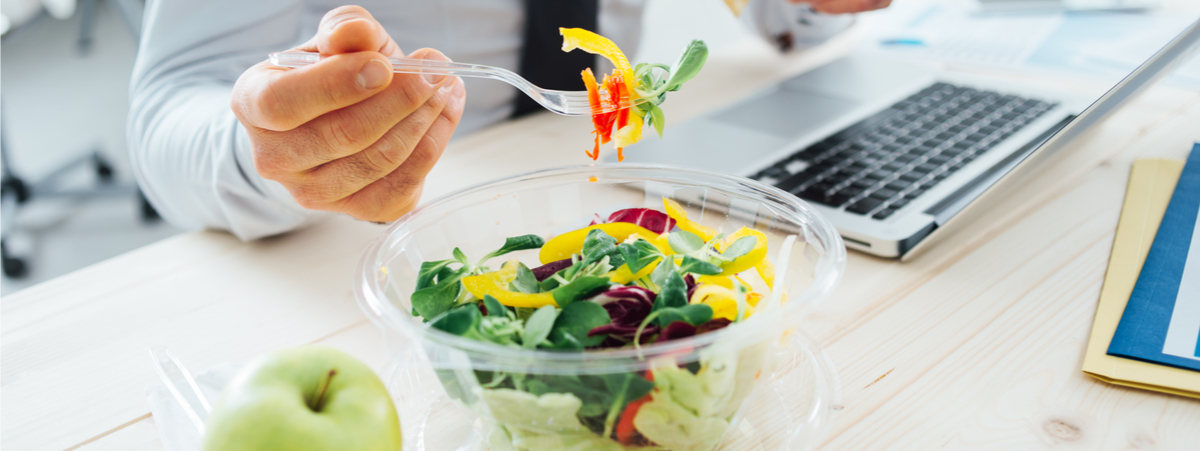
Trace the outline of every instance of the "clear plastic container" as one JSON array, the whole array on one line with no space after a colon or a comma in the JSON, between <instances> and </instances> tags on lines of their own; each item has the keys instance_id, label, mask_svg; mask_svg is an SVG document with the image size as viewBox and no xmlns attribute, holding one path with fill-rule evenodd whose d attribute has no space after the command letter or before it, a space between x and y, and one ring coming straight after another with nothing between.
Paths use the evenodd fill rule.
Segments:
<instances>
[{"instance_id":1,"label":"clear plastic container","mask_svg":"<svg viewBox=\"0 0 1200 451\"><path fill-rule=\"evenodd\" d=\"M390 365L384 377L400 411L407 450L578 450L661 449L699 451L723 448L807 449L819 436L839 392L835 372L823 353L793 326L837 284L845 264L845 248L835 229L804 202L777 189L747 179L709 171L666 166L619 164L569 167L532 172L468 188L431 202L404 216L369 246L357 270L355 293L366 314L384 331ZM770 256L777 265L776 288L782 299L730 327L685 339L613 351L571 352L511 348L468 339L427 327L412 311L409 299L422 261L449 259L455 246L469 255L483 255L500 246L506 237L533 233L547 238L588 225L594 215L632 207L662 208L664 195L689 208L689 218L727 234L745 225L766 233ZM653 409L647 402L632 419L642 437L623 445L616 440L614 420L623 413L604 409L626 374L656 374ZM509 254L531 267L538 265L536 250Z\"/></svg>"}]
</instances>

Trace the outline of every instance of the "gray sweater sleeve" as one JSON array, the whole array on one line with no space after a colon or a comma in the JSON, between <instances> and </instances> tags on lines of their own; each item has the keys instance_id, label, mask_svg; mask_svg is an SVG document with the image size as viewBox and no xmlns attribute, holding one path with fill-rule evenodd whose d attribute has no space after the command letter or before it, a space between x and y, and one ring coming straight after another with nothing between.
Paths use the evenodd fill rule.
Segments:
<instances>
[{"instance_id":1,"label":"gray sweater sleeve","mask_svg":"<svg viewBox=\"0 0 1200 451\"><path fill-rule=\"evenodd\" d=\"M127 137L135 176L151 204L172 224L193 230L210 229L228 230L244 241L289 231L303 223L311 214L296 203L282 185L259 176L254 168L247 134L230 109L231 90L240 73L264 59L267 52L285 49L303 41L301 27L302 2L295 0L213 1L151 0L147 3L144 28L130 86L131 106L127 122Z\"/></svg>"}]
</instances>

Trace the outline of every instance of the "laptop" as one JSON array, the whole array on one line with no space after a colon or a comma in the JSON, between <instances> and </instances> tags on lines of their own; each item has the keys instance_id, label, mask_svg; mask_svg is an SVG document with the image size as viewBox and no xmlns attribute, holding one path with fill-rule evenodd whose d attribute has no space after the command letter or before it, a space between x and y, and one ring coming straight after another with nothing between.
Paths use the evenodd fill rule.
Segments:
<instances>
[{"instance_id":1,"label":"laptop","mask_svg":"<svg viewBox=\"0 0 1200 451\"><path fill-rule=\"evenodd\" d=\"M954 73L925 66L851 55L774 85L728 107L672 127L662 140L643 140L637 152L627 152L626 161L691 166L744 176L775 186L806 201L835 225L849 248L884 257L910 258L1002 196L1002 186L1014 184L1023 174L1200 50L1200 24L1198 20L1097 100L1069 97L975 74Z\"/></svg>"}]
</instances>

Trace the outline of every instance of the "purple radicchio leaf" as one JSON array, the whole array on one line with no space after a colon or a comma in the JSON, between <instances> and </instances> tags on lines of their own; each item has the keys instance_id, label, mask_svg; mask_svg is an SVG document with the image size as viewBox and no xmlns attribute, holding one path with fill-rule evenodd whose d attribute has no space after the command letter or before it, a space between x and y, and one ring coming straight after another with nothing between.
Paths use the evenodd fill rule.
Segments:
<instances>
[{"instance_id":1,"label":"purple radicchio leaf","mask_svg":"<svg viewBox=\"0 0 1200 451\"><path fill-rule=\"evenodd\" d=\"M666 326L659 335L657 339L658 342L673 340L690 337L697 334L697 327L682 321L675 321Z\"/></svg>"},{"instance_id":2,"label":"purple radicchio leaf","mask_svg":"<svg viewBox=\"0 0 1200 451\"><path fill-rule=\"evenodd\" d=\"M675 221L665 213L660 211L646 208L629 208L631 209L618 210L610 215L607 222L621 222L632 223L659 234L668 232L675 227Z\"/></svg>"},{"instance_id":3,"label":"purple radicchio leaf","mask_svg":"<svg viewBox=\"0 0 1200 451\"><path fill-rule=\"evenodd\" d=\"M686 293L686 298L690 301L694 292L699 285L695 280L692 274L688 274L684 279L687 288Z\"/></svg>"},{"instance_id":4,"label":"purple radicchio leaf","mask_svg":"<svg viewBox=\"0 0 1200 451\"><path fill-rule=\"evenodd\" d=\"M590 226L605 223L604 219L597 213L594 213L594 215L593 219L589 225Z\"/></svg>"},{"instance_id":5,"label":"purple radicchio leaf","mask_svg":"<svg viewBox=\"0 0 1200 451\"><path fill-rule=\"evenodd\" d=\"M653 303L656 296L654 292L641 287L632 286L613 288L590 299L590 301L601 305L605 308L613 323L594 328L588 332L588 336L593 336L607 334L613 342L608 344L620 346L633 340L638 328L653 309ZM658 326L649 325L642 331L642 337L646 338L658 332Z\"/></svg>"},{"instance_id":6,"label":"purple radicchio leaf","mask_svg":"<svg viewBox=\"0 0 1200 451\"><path fill-rule=\"evenodd\" d=\"M539 282L543 281L559 271L568 268L573 264L570 258L561 260L554 261L538 267L534 268L531 270L535 277Z\"/></svg>"}]
</instances>

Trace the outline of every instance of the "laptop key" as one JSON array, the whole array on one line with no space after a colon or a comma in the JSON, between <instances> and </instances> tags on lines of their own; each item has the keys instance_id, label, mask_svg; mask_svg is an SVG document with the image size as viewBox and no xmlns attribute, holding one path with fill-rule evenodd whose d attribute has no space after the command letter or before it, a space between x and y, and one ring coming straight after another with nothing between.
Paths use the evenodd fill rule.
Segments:
<instances>
[{"instance_id":1,"label":"laptop key","mask_svg":"<svg viewBox=\"0 0 1200 451\"><path fill-rule=\"evenodd\" d=\"M877 199L886 200L896 196L898 192L894 190L884 188L872 192L869 196Z\"/></svg>"},{"instance_id":2,"label":"laptop key","mask_svg":"<svg viewBox=\"0 0 1200 451\"><path fill-rule=\"evenodd\" d=\"M889 207L879 211L872 216L872 218L879 220L885 219L893 214L897 210Z\"/></svg>"},{"instance_id":3,"label":"laptop key","mask_svg":"<svg viewBox=\"0 0 1200 451\"><path fill-rule=\"evenodd\" d=\"M883 200L868 197L858 201L848 207L847 206L847 211L863 215L867 214L882 204Z\"/></svg>"},{"instance_id":4,"label":"laptop key","mask_svg":"<svg viewBox=\"0 0 1200 451\"><path fill-rule=\"evenodd\" d=\"M911 200L905 197L892 202L889 206L889 208L898 209L902 208L907 205Z\"/></svg>"},{"instance_id":5,"label":"laptop key","mask_svg":"<svg viewBox=\"0 0 1200 451\"><path fill-rule=\"evenodd\" d=\"M844 204L852 198L852 196L843 195L840 191L831 195L826 198L826 203L831 206L835 207L839 207Z\"/></svg>"},{"instance_id":6,"label":"laptop key","mask_svg":"<svg viewBox=\"0 0 1200 451\"><path fill-rule=\"evenodd\" d=\"M825 190L821 189L815 189L811 187L797 194L797 196L805 200L816 202L828 205L829 200Z\"/></svg>"}]
</instances>

